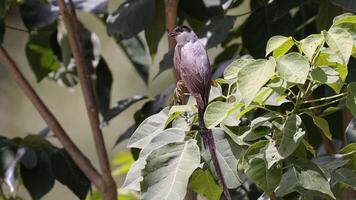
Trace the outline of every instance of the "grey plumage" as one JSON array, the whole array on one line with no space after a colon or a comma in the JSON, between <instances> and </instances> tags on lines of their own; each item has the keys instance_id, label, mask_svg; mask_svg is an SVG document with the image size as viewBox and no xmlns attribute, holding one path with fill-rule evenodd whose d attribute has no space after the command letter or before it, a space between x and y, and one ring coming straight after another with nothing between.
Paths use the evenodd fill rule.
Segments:
<instances>
[{"instance_id":1,"label":"grey plumage","mask_svg":"<svg viewBox=\"0 0 356 200\"><path fill-rule=\"evenodd\" d=\"M211 77L210 69L210 65L208 57L207 52L204 45L199 41L197 35L192 31L185 31L175 36L177 43L175 48L174 59L174 66L185 86L191 94L193 96L194 96L200 109L204 109L207 105L209 96Z\"/></svg>"}]
</instances>

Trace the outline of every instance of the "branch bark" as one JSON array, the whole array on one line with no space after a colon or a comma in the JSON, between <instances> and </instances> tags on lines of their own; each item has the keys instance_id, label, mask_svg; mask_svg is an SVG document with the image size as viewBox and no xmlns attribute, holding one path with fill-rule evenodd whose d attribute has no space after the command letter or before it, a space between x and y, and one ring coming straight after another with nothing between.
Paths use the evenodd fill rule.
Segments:
<instances>
[{"instance_id":1,"label":"branch bark","mask_svg":"<svg viewBox=\"0 0 356 200\"><path fill-rule=\"evenodd\" d=\"M10 75L16 82L20 87L35 107L48 126L53 132L67 152L76 164L92 183L98 188L102 188L103 185L101 176L89 160L78 148L69 137L58 121L55 117L47 107L20 71L12 58L8 54L4 48L0 45L0 61L2 65Z\"/></svg>"},{"instance_id":2,"label":"branch bark","mask_svg":"<svg viewBox=\"0 0 356 200\"><path fill-rule=\"evenodd\" d=\"M103 137L100 127L100 122L96 105L96 103L88 70L88 66L86 64L84 55L77 29L77 21L75 11L72 7L71 12L65 4L64 0L57 0L60 10L66 29L68 33L69 43L72 50L73 55L75 59L77 72L82 90L87 111L94 140L96 150L99 161L100 166L102 173L103 181L105 185L102 189L102 195L105 200L113 200L117 199L117 191L116 184L111 174L110 165L107 152L105 147L105 143ZM70 4L73 5L73 4L70 0Z\"/></svg>"}]
</instances>

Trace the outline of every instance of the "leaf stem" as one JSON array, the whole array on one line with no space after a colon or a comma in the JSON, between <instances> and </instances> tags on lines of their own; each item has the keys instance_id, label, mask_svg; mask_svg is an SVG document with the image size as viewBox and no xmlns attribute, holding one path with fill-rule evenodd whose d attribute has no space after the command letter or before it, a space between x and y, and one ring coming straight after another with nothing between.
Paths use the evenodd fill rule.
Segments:
<instances>
[{"instance_id":1,"label":"leaf stem","mask_svg":"<svg viewBox=\"0 0 356 200\"><path fill-rule=\"evenodd\" d=\"M341 100L346 98L346 96L343 97L339 99L334 100L320 105L310 107L303 109L299 110L302 112L307 111L305 110L310 110L319 108L333 104L339 102Z\"/></svg>"},{"instance_id":2,"label":"leaf stem","mask_svg":"<svg viewBox=\"0 0 356 200\"><path fill-rule=\"evenodd\" d=\"M316 102L328 100L340 97L343 97L347 95L347 93L340 93L342 94L333 95L335 96L330 96L322 98L309 100L301 102L304 104L310 103L314 103Z\"/></svg>"}]
</instances>

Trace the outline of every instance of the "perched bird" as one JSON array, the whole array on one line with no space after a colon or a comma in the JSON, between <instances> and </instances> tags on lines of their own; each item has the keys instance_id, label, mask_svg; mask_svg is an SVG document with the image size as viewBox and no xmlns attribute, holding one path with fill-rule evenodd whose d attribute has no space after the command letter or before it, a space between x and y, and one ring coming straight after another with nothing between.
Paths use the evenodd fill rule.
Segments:
<instances>
[{"instance_id":1,"label":"perched bird","mask_svg":"<svg viewBox=\"0 0 356 200\"><path fill-rule=\"evenodd\" d=\"M199 41L197 36L188 26L177 26L174 30L169 33L169 36L174 38L177 42L174 54L174 67L178 75L177 79L180 80L177 85L177 89L182 83L196 100L198 107L199 126L200 126L205 147L209 149L214 167L219 178L220 183L223 187L225 196L229 200L231 199L228 189L226 186L216 154L215 145L211 130L206 128L203 117L208 104L209 94L211 86L211 78L210 65L206 49L203 43Z\"/></svg>"}]
</instances>

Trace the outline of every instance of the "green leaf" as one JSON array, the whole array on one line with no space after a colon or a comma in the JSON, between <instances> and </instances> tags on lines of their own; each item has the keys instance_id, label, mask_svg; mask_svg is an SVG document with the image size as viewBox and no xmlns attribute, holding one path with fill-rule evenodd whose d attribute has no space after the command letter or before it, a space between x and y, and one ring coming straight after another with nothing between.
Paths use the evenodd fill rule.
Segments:
<instances>
[{"instance_id":1,"label":"green leaf","mask_svg":"<svg viewBox=\"0 0 356 200\"><path fill-rule=\"evenodd\" d=\"M347 87L347 92L346 105L351 112L354 117L356 117L356 82L354 82L350 83Z\"/></svg>"},{"instance_id":2,"label":"green leaf","mask_svg":"<svg viewBox=\"0 0 356 200\"><path fill-rule=\"evenodd\" d=\"M154 60L160 40L164 34L165 32L165 23L166 25L165 18L165 12L164 1L162 0L153 0L156 1L155 5L155 9L153 21L150 24L145 30L145 36L147 44L152 60Z\"/></svg>"},{"instance_id":3,"label":"green leaf","mask_svg":"<svg viewBox=\"0 0 356 200\"><path fill-rule=\"evenodd\" d=\"M335 50L337 54L342 60L342 64L347 64L349 60L352 50L353 44L353 40L351 34L344 29L337 27L333 27L327 32L323 32L326 38L326 42L329 46L331 49Z\"/></svg>"},{"instance_id":4,"label":"green leaf","mask_svg":"<svg viewBox=\"0 0 356 200\"><path fill-rule=\"evenodd\" d=\"M240 104L229 103L218 101L216 101L209 104L204 114L204 120L206 125L208 129L214 128L215 127L220 123L227 117L235 110L242 107L244 105Z\"/></svg>"},{"instance_id":5,"label":"green leaf","mask_svg":"<svg viewBox=\"0 0 356 200\"><path fill-rule=\"evenodd\" d=\"M128 143L128 147L131 148L138 148L142 149L143 148L156 136L161 133L169 116L168 115L168 108L165 108L160 112L145 119L139 126L135 131L131 137Z\"/></svg>"},{"instance_id":6,"label":"green leaf","mask_svg":"<svg viewBox=\"0 0 356 200\"><path fill-rule=\"evenodd\" d=\"M36 76L36 80L39 82L51 72L52 72L60 68L60 63L53 50L52 49L50 42L51 39L56 32L54 32L54 26L51 26L32 33L30 35L29 40L26 45L26 54L27 58L32 70Z\"/></svg>"},{"instance_id":7,"label":"green leaf","mask_svg":"<svg viewBox=\"0 0 356 200\"><path fill-rule=\"evenodd\" d=\"M333 199L335 199L335 198L332 192L328 181L324 178L320 172L310 169L304 169L300 171L298 176L299 180L300 187L301 186L306 189L309 190L320 192L327 195Z\"/></svg>"},{"instance_id":8,"label":"green leaf","mask_svg":"<svg viewBox=\"0 0 356 200\"><path fill-rule=\"evenodd\" d=\"M237 165L238 161L237 158L239 155L234 155L234 152L232 151L232 147L228 141L224 136L224 132L219 129L213 129L214 142L215 142L217 158L221 168L226 184L229 189L236 188L241 185L239 177L237 171Z\"/></svg>"},{"instance_id":9,"label":"green leaf","mask_svg":"<svg viewBox=\"0 0 356 200\"><path fill-rule=\"evenodd\" d=\"M171 107L169 111L169 115L171 115L177 112L181 113L182 112L191 112L196 113L197 111L197 107L195 105L191 104L186 104L188 105L175 105Z\"/></svg>"},{"instance_id":10,"label":"green leaf","mask_svg":"<svg viewBox=\"0 0 356 200\"><path fill-rule=\"evenodd\" d=\"M254 61L248 64L239 71L238 74L237 87L242 96L243 102L244 102L246 106L250 104L259 91L262 86L267 83L270 78L274 75L275 71L276 61L272 58L268 60L261 59Z\"/></svg>"},{"instance_id":11,"label":"green leaf","mask_svg":"<svg viewBox=\"0 0 356 200\"><path fill-rule=\"evenodd\" d=\"M96 73L95 88L95 96L97 101L97 105L99 110L103 117L104 116L105 116L108 112L110 108L111 92L112 85L113 81L113 77L111 72L105 60L101 57L99 62L95 69Z\"/></svg>"},{"instance_id":12,"label":"green leaf","mask_svg":"<svg viewBox=\"0 0 356 200\"><path fill-rule=\"evenodd\" d=\"M297 172L294 167L293 167L283 174L279 185L276 189L275 191L275 195L278 197L282 197L286 195L295 191L296 187L300 186L299 185L298 181Z\"/></svg>"},{"instance_id":13,"label":"green leaf","mask_svg":"<svg viewBox=\"0 0 356 200\"><path fill-rule=\"evenodd\" d=\"M328 121L323 118L313 115L312 114L313 121L316 126L320 129L321 129L325 137L331 141L332 139L332 134L330 132Z\"/></svg>"},{"instance_id":14,"label":"green leaf","mask_svg":"<svg viewBox=\"0 0 356 200\"><path fill-rule=\"evenodd\" d=\"M254 61L254 59L251 59L246 58L242 59L238 59L234 61L229 65L228 65L224 71L224 75L223 73L224 79L233 79L237 77L239 70L246 66L248 64Z\"/></svg>"},{"instance_id":15,"label":"green leaf","mask_svg":"<svg viewBox=\"0 0 356 200\"><path fill-rule=\"evenodd\" d=\"M248 177L253 180L253 182L265 192L270 195L278 185L281 179L282 175L282 168L277 165L272 166L269 170L265 164L265 160L261 158L257 157L256 157L249 161L249 167L247 168L245 172Z\"/></svg>"},{"instance_id":16,"label":"green leaf","mask_svg":"<svg viewBox=\"0 0 356 200\"><path fill-rule=\"evenodd\" d=\"M282 136L280 144L278 147L278 151L281 156L285 158L292 154L297 148L299 145L305 134L305 130L304 132L301 128L302 121L301 118L297 115L290 115L285 121L283 125L282 134Z\"/></svg>"},{"instance_id":17,"label":"green leaf","mask_svg":"<svg viewBox=\"0 0 356 200\"><path fill-rule=\"evenodd\" d=\"M287 81L292 83L303 84L304 84L307 78L309 71L310 66L308 61L305 57L298 53L293 52L286 55L282 56L277 59L277 71L280 76Z\"/></svg>"},{"instance_id":18,"label":"green leaf","mask_svg":"<svg viewBox=\"0 0 356 200\"><path fill-rule=\"evenodd\" d=\"M352 170L345 168L340 168L334 172L333 177L336 181L347 184L349 186L355 188L356 186L356 175Z\"/></svg>"},{"instance_id":19,"label":"green leaf","mask_svg":"<svg viewBox=\"0 0 356 200\"><path fill-rule=\"evenodd\" d=\"M183 200L185 196L189 178L193 172L200 164L200 152L195 140L189 140L185 142L177 142L168 144L153 151L151 153L146 159L147 163L145 167L142 171L143 179L141 183L141 200L150 200L154 199L169 200L174 199L179 200Z\"/></svg>"},{"instance_id":20,"label":"green leaf","mask_svg":"<svg viewBox=\"0 0 356 200\"><path fill-rule=\"evenodd\" d=\"M308 59L310 61L312 61L313 57L315 54L316 49L322 44L324 40L324 36L320 34L314 34L310 35L304 39L300 41L300 48L305 55Z\"/></svg>"},{"instance_id":21,"label":"green leaf","mask_svg":"<svg viewBox=\"0 0 356 200\"><path fill-rule=\"evenodd\" d=\"M326 66L320 66L322 67L313 68L311 72L311 79L315 81L324 84L330 84L335 83L342 80L339 78L339 73L334 69L330 67Z\"/></svg>"},{"instance_id":22,"label":"green leaf","mask_svg":"<svg viewBox=\"0 0 356 200\"><path fill-rule=\"evenodd\" d=\"M265 158L267 165L267 169L270 169L272 166L284 158L279 154L276 143L275 141L271 140L267 146L265 150Z\"/></svg>"},{"instance_id":23,"label":"green leaf","mask_svg":"<svg viewBox=\"0 0 356 200\"><path fill-rule=\"evenodd\" d=\"M350 13L345 13L341 15L335 17L333 21L333 25L339 25L345 23L351 23L356 24L356 16Z\"/></svg>"},{"instance_id":24,"label":"green leaf","mask_svg":"<svg viewBox=\"0 0 356 200\"><path fill-rule=\"evenodd\" d=\"M146 164L146 159L150 154L152 151L170 143L177 142L183 142L184 140L185 134L184 130L175 128L171 128L163 131L160 134L153 138L147 146L143 148L139 155L138 159L135 161L131 167L128 172L124 183L123 186L125 189L129 189L133 190L140 191L140 183L142 180L141 170L143 170Z\"/></svg>"},{"instance_id":25,"label":"green leaf","mask_svg":"<svg viewBox=\"0 0 356 200\"><path fill-rule=\"evenodd\" d=\"M267 43L266 50L266 56L273 52L273 57L277 58L278 57L283 55L287 52L289 51L289 50L294 44L293 38L291 37L280 36L278 35L279 36L274 36L269 39Z\"/></svg>"},{"instance_id":26,"label":"green leaf","mask_svg":"<svg viewBox=\"0 0 356 200\"><path fill-rule=\"evenodd\" d=\"M204 196L209 200L219 200L222 192L223 190L215 181L209 170L206 170L199 169L195 170L190 179L190 181L188 187L195 192Z\"/></svg>"}]
</instances>

